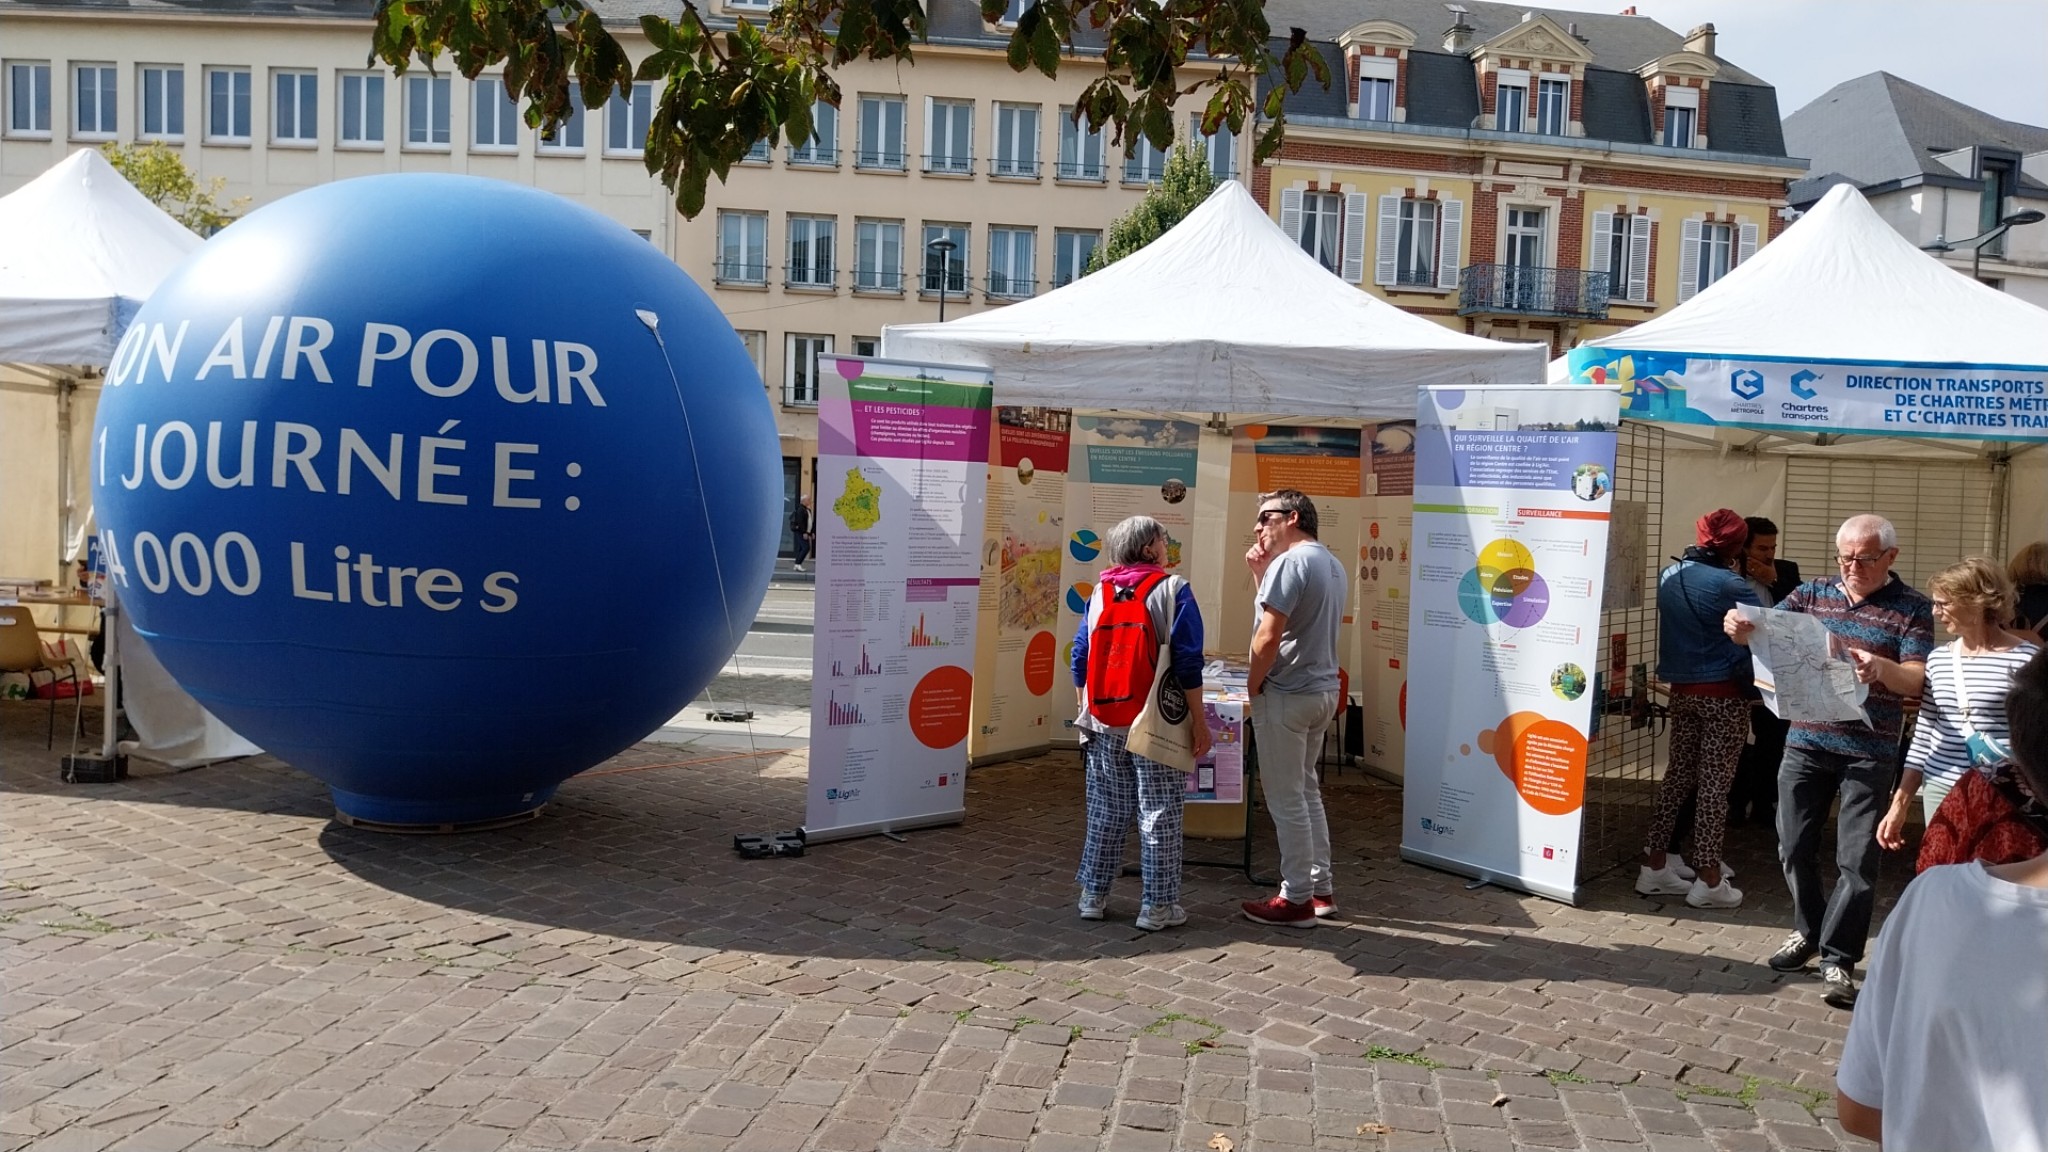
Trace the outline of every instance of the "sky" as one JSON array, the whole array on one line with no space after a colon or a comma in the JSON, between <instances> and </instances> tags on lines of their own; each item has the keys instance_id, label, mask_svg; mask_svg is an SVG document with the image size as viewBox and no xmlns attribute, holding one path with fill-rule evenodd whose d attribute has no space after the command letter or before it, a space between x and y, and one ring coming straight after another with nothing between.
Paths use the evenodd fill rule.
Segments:
<instances>
[{"instance_id":1,"label":"sky","mask_svg":"<svg viewBox=\"0 0 2048 1152\"><path fill-rule=\"evenodd\" d=\"M1840 82L1882 70L1996 116L2037 126L2048 124L2048 0L1604 0L1554 0L1545 7L1619 12L1633 3L1639 13L1681 34L1704 22L1716 25L1717 55L1776 87L1781 115L1790 115Z\"/></svg>"}]
</instances>

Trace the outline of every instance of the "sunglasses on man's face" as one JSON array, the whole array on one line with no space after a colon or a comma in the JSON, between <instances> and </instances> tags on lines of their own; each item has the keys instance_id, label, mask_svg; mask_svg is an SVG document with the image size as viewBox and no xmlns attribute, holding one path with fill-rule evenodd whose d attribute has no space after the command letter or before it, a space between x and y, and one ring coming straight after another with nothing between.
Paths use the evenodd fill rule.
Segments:
<instances>
[{"instance_id":1,"label":"sunglasses on man's face","mask_svg":"<svg viewBox=\"0 0 2048 1152\"><path fill-rule=\"evenodd\" d=\"M1274 509L1260 510L1257 516L1257 523L1261 526L1266 525L1273 517L1284 517L1290 514L1288 510Z\"/></svg>"}]
</instances>

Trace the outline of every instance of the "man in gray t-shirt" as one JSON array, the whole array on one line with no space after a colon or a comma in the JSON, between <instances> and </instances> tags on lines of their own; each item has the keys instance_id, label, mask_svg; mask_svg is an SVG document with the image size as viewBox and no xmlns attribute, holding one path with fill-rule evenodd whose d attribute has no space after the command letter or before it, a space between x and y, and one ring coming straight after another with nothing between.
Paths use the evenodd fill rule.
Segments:
<instances>
[{"instance_id":1,"label":"man in gray t-shirt","mask_svg":"<svg viewBox=\"0 0 2048 1152\"><path fill-rule=\"evenodd\" d=\"M1258 585L1258 618L1251 645L1248 684L1263 793L1274 820L1281 853L1282 888L1277 896L1241 905L1248 919L1280 926L1312 929L1318 918L1336 915L1328 825L1320 794L1317 767L1326 731L1335 716L1339 695L1338 634L1350 583L1342 565L1317 538L1318 516L1313 502L1298 490L1282 489L1261 496L1256 540L1245 556Z\"/></svg>"}]
</instances>

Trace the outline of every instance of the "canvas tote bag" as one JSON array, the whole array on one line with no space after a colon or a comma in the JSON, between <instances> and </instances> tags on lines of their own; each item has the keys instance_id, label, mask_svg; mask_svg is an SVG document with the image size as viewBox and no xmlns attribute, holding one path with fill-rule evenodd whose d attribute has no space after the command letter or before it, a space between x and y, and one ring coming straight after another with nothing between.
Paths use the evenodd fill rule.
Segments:
<instances>
[{"instance_id":1,"label":"canvas tote bag","mask_svg":"<svg viewBox=\"0 0 2048 1152\"><path fill-rule=\"evenodd\" d=\"M1161 587L1167 591L1172 607L1162 643L1154 681L1144 708L1128 730L1126 745L1131 753L1189 774L1195 770L1194 737L1195 718L1187 696L1172 674L1170 654L1171 638L1178 611L1178 588L1186 582L1177 577L1170 577Z\"/></svg>"}]
</instances>

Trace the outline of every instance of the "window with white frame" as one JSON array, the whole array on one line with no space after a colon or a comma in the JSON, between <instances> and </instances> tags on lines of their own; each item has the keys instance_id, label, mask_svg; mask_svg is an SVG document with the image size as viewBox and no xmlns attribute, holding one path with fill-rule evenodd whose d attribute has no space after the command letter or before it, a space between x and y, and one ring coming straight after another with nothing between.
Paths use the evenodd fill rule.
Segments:
<instances>
[{"instance_id":1,"label":"window with white frame","mask_svg":"<svg viewBox=\"0 0 2048 1152\"><path fill-rule=\"evenodd\" d=\"M968 173L972 171L972 130L975 105L970 101L930 98L927 103L925 171L935 173Z\"/></svg>"},{"instance_id":2,"label":"window with white frame","mask_svg":"<svg viewBox=\"0 0 2048 1152\"><path fill-rule=\"evenodd\" d=\"M1236 141L1234 133L1226 120L1219 123L1214 134L1204 135L1201 130L1202 116L1198 114L1191 118L1189 140L1202 148L1209 168L1215 180L1220 183L1235 178Z\"/></svg>"},{"instance_id":3,"label":"window with white frame","mask_svg":"<svg viewBox=\"0 0 2048 1152\"><path fill-rule=\"evenodd\" d=\"M816 167L837 167L838 109L822 101L816 101L811 108L812 131L808 140L801 146L791 144L788 157L789 164Z\"/></svg>"},{"instance_id":4,"label":"window with white frame","mask_svg":"<svg viewBox=\"0 0 2048 1152\"><path fill-rule=\"evenodd\" d=\"M1087 126L1085 120L1076 122L1077 108L1063 105L1061 111L1059 160L1055 175L1058 179L1101 182L1105 180L1103 157L1103 141L1100 132Z\"/></svg>"},{"instance_id":5,"label":"window with white frame","mask_svg":"<svg viewBox=\"0 0 2048 1152\"><path fill-rule=\"evenodd\" d=\"M1283 227L1295 237L1300 246L1326 268L1335 273L1339 268L1341 229L1342 196L1333 192L1301 192L1291 189L1287 192L1299 197L1299 208L1290 221L1286 203L1291 196L1283 195Z\"/></svg>"},{"instance_id":6,"label":"window with white frame","mask_svg":"<svg viewBox=\"0 0 2048 1152\"><path fill-rule=\"evenodd\" d=\"M904 262L903 245L904 226L901 220L867 220L857 221L855 289L861 291L898 293L902 291Z\"/></svg>"},{"instance_id":7,"label":"window with white frame","mask_svg":"<svg viewBox=\"0 0 2048 1152\"><path fill-rule=\"evenodd\" d=\"M1167 153L1153 145L1149 139L1133 131L1133 139L1127 151L1122 172L1122 182L1128 184L1157 183L1163 176Z\"/></svg>"},{"instance_id":8,"label":"window with white frame","mask_svg":"<svg viewBox=\"0 0 2048 1152\"><path fill-rule=\"evenodd\" d=\"M750 145L748 150L741 158L741 163L765 165L772 162L772 156L768 140L764 137L756 140Z\"/></svg>"},{"instance_id":9,"label":"window with white frame","mask_svg":"<svg viewBox=\"0 0 2048 1152\"><path fill-rule=\"evenodd\" d=\"M643 156L655 102L652 82L633 83L626 92L614 95L606 104L606 135L604 148L605 154L619 156Z\"/></svg>"},{"instance_id":10,"label":"window with white frame","mask_svg":"<svg viewBox=\"0 0 2048 1152\"><path fill-rule=\"evenodd\" d=\"M784 404L799 406L815 406L819 401L818 378L818 357L833 352L833 337L829 335L798 333L791 332L786 335L785 379Z\"/></svg>"},{"instance_id":11,"label":"window with white frame","mask_svg":"<svg viewBox=\"0 0 2048 1152\"><path fill-rule=\"evenodd\" d=\"M868 358L874 358L879 356L879 337L867 336L854 336L851 342L853 355Z\"/></svg>"},{"instance_id":12,"label":"window with white frame","mask_svg":"<svg viewBox=\"0 0 2048 1152\"><path fill-rule=\"evenodd\" d=\"M1373 282L1384 287L1453 289L1459 286L1462 237L1463 201L1394 193L1381 196L1378 203L1378 223ZM1348 279L1354 264L1354 250L1363 246L1353 243L1353 214L1347 197L1343 275ZM1363 252L1356 252L1356 265L1362 273Z\"/></svg>"},{"instance_id":13,"label":"window with white frame","mask_svg":"<svg viewBox=\"0 0 2048 1152\"><path fill-rule=\"evenodd\" d=\"M1039 127L1041 110L1039 105L997 103L994 115L995 142L992 174L999 176L1036 178L1039 173Z\"/></svg>"},{"instance_id":14,"label":"window with white frame","mask_svg":"<svg viewBox=\"0 0 2048 1152\"><path fill-rule=\"evenodd\" d=\"M1589 265L1590 271L1607 273L1609 280L1608 295L1611 300L1644 303L1648 301L1648 272L1652 224L1648 214L1632 214L1625 211L1597 211L1592 214L1592 242Z\"/></svg>"},{"instance_id":15,"label":"window with white frame","mask_svg":"<svg viewBox=\"0 0 2048 1152\"><path fill-rule=\"evenodd\" d=\"M772 8L773 0L724 0L724 7L729 10L734 10L750 12L765 12Z\"/></svg>"},{"instance_id":16,"label":"window with white frame","mask_svg":"<svg viewBox=\"0 0 2048 1152\"><path fill-rule=\"evenodd\" d=\"M175 140L184 137L184 69L174 65L143 65L138 68L139 92L138 139Z\"/></svg>"},{"instance_id":17,"label":"window with white frame","mask_svg":"<svg viewBox=\"0 0 2048 1152\"><path fill-rule=\"evenodd\" d=\"M1396 82L1398 75L1398 60L1385 57L1361 57L1358 62L1359 72L1357 99L1357 117L1364 120L1389 121L1394 119Z\"/></svg>"},{"instance_id":18,"label":"window with white frame","mask_svg":"<svg viewBox=\"0 0 2048 1152\"><path fill-rule=\"evenodd\" d=\"M759 379L765 383L765 358L766 332L761 330L736 330Z\"/></svg>"},{"instance_id":19,"label":"window with white frame","mask_svg":"<svg viewBox=\"0 0 2048 1152\"><path fill-rule=\"evenodd\" d=\"M787 217L787 262L784 279L787 285L814 288L830 288L834 286L835 264L836 217L792 215Z\"/></svg>"},{"instance_id":20,"label":"window with white frame","mask_svg":"<svg viewBox=\"0 0 2048 1152\"><path fill-rule=\"evenodd\" d=\"M921 291L929 293L946 292L964 292L966 287L968 247L968 228L965 224L926 223L923 229L923 249L924 255ZM938 240L949 240L954 247L943 252L931 246Z\"/></svg>"},{"instance_id":21,"label":"window with white frame","mask_svg":"<svg viewBox=\"0 0 2048 1152\"><path fill-rule=\"evenodd\" d=\"M1672 85L1664 89L1664 125L1660 142L1667 147L1686 148L1696 147L1699 91L1691 87Z\"/></svg>"},{"instance_id":22,"label":"window with white frame","mask_svg":"<svg viewBox=\"0 0 2048 1152\"><path fill-rule=\"evenodd\" d=\"M1569 118L1569 79L1545 76L1538 81L1537 92L1537 130L1539 134L1561 136L1568 134Z\"/></svg>"},{"instance_id":23,"label":"window with white frame","mask_svg":"<svg viewBox=\"0 0 2048 1152\"><path fill-rule=\"evenodd\" d=\"M451 85L449 77L412 75L405 78L406 146L413 148L444 149L451 143Z\"/></svg>"},{"instance_id":24,"label":"window with white frame","mask_svg":"<svg viewBox=\"0 0 2048 1152\"><path fill-rule=\"evenodd\" d=\"M253 80L250 70L239 68L211 68L206 73L208 100L206 138L212 142L245 143L250 139Z\"/></svg>"},{"instance_id":25,"label":"window with white frame","mask_svg":"<svg viewBox=\"0 0 2048 1152\"><path fill-rule=\"evenodd\" d=\"M338 139L341 146L382 146L385 136L385 77L379 73L351 72L338 75L338 98L339 110Z\"/></svg>"},{"instance_id":26,"label":"window with white frame","mask_svg":"<svg viewBox=\"0 0 2048 1152\"><path fill-rule=\"evenodd\" d=\"M115 66L108 64L80 64L74 66L73 130L76 136L88 138L111 138L118 132L118 75Z\"/></svg>"},{"instance_id":27,"label":"window with white frame","mask_svg":"<svg viewBox=\"0 0 2048 1152\"><path fill-rule=\"evenodd\" d=\"M501 76L483 75L474 80L472 91L472 149L481 152L511 152L517 149L520 114L518 105L510 96Z\"/></svg>"},{"instance_id":28,"label":"window with white frame","mask_svg":"<svg viewBox=\"0 0 2048 1152\"><path fill-rule=\"evenodd\" d=\"M906 100L900 96L861 96L856 162L856 168L902 171L907 167L906 138Z\"/></svg>"},{"instance_id":29,"label":"window with white frame","mask_svg":"<svg viewBox=\"0 0 2048 1152\"><path fill-rule=\"evenodd\" d=\"M1503 69L1496 72L1496 107L1495 124L1497 131L1526 132L1529 100L1529 74L1525 71Z\"/></svg>"},{"instance_id":30,"label":"window with white frame","mask_svg":"<svg viewBox=\"0 0 2048 1152\"><path fill-rule=\"evenodd\" d=\"M7 134L19 136L48 136L51 132L51 67L48 62L26 61L9 61L7 65Z\"/></svg>"},{"instance_id":31,"label":"window with white frame","mask_svg":"<svg viewBox=\"0 0 2048 1152\"><path fill-rule=\"evenodd\" d=\"M1699 291L1708 287L1753 255L1758 242L1758 227L1753 223L1718 223L1688 219L1683 226L1680 257L1680 303L1688 300Z\"/></svg>"},{"instance_id":32,"label":"window with white frame","mask_svg":"<svg viewBox=\"0 0 2048 1152\"><path fill-rule=\"evenodd\" d=\"M1014 27L1020 22L1024 14L1037 6L1037 0L1007 0L1005 10L998 22L999 26Z\"/></svg>"},{"instance_id":33,"label":"window with white frame","mask_svg":"<svg viewBox=\"0 0 2048 1152\"><path fill-rule=\"evenodd\" d=\"M318 76L315 72L294 70L275 70L273 76L272 139L280 143L310 144L318 141Z\"/></svg>"},{"instance_id":34,"label":"window with white frame","mask_svg":"<svg viewBox=\"0 0 2048 1152\"><path fill-rule=\"evenodd\" d=\"M552 136L542 134L536 144L536 152L559 155L581 155L585 149L585 126L587 118L580 89L573 85L568 89L570 111L568 115L556 128Z\"/></svg>"},{"instance_id":35,"label":"window with white frame","mask_svg":"<svg viewBox=\"0 0 2048 1152\"><path fill-rule=\"evenodd\" d=\"M989 230L989 260L987 292L993 296L1013 298L1029 297L1035 293L1035 228L991 226Z\"/></svg>"},{"instance_id":36,"label":"window with white frame","mask_svg":"<svg viewBox=\"0 0 2048 1152\"><path fill-rule=\"evenodd\" d=\"M1084 276L1101 240L1100 231L1058 229L1055 233L1055 266L1053 274L1053 286L1058 289Z\"/></svg>"},{"instance_id":37,"label":"window with white frame","mask_svg":"<svg viewBox=\"0 0 2048 1152\"><path fill-rule=\"evenodd\" d=\"M767 280L766 245L767 215L759 212L722 211L719 215L719 248L715 280L722 284L764 285Z\"/></svg>"}]
</instances>

